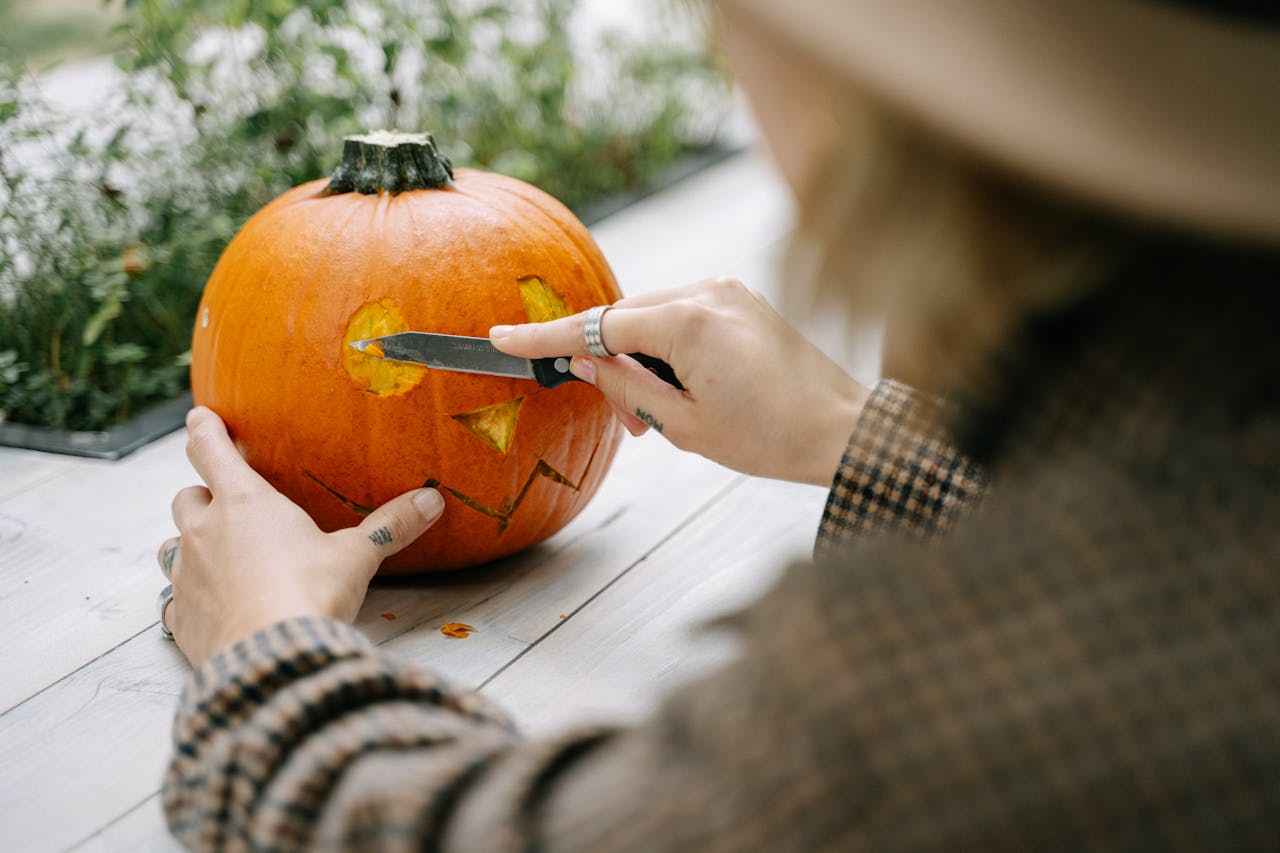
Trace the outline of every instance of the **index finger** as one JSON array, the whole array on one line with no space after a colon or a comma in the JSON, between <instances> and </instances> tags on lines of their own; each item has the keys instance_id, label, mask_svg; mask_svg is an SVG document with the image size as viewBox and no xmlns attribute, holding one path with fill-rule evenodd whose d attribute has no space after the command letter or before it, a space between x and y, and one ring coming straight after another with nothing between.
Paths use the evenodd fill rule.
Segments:
<instances>
[{"instance_id":1,"label":"index finger","mask_svg":"<svg viewBox=\"0 0 1280 853\"><path fill-rule=\"evenodd\" d=\"M210 409L201 406L193 409L188 413L187 420L188 431L187 456L196 471L216 497L220 491L241 491L266 483L246 462L232 442L221 418Z\"/></svg>"},{"instance_id":2,"label":"index finger","mask_svg":"<svg viewBox=\"0 0 1280 853\"><path fill-rule=\"evenodd\" d=\"M652 307L625 307L620 303L602 316L600 330L604 345L614 354L638 352L669 361L672 342L672 327L662 315L673 303ZM542 323L492 327L490 331L491 340L498 349L509 354L527 358L538 358L568 356L590 356L584 337L585 312L572 316Z\"/></svg>"},{"instance_id":3,"label":"index finger","mask_svg":"<svg viewBox=\"0 0 1280 853\"><path fill-rule=\"evenodd\" d=\"M537 358L579 355L587 355L583 334L585 312L541 323L529 323L511 326L495 326L490 329L490 341L501 351L524 358ZM606 311L606 317L615 311Z\"/></svg>"}]
</instances>

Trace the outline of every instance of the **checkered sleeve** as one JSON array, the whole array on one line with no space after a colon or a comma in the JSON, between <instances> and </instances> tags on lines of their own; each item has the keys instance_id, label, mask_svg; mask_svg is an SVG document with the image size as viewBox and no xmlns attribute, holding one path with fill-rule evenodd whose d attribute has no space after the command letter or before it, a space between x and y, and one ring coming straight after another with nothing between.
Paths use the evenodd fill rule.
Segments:
<instances>
[{"instance_id":1,"label":"checkered sleeve","mask_svg":"<svg viewBox=\"0 0 1280 853\"><path fill-rule=\"evenodd\" d=\"M814 555L821 557L834 552L862 534L885 530L905 533L914 538L923 538L949 528L963 508L980 500L986 486L982 470L950 442L943 427L945 403L892 380L882 380L873 391L852 434L831 488L819 529Z\"/></svg>"},{"instance_id":2,"label":"checkered sleeve","mask_svg":"<svg viewBox=\"0 0 1280 853\"><path fill-rule=\"evenodd\" d=\"M830 822L797 819L842 792L806 759L825 750L801 749L792 761L772 760L776 744L831 729L789 711L794 701L775 651L796 660L795 650L764 631L755 635L766 642L752 667L738 666L636 728L584 727L544 740L519 739L502 715L472 691L456 689L410 663L395 662L345 624L321 619L296 619L276 624L222 652L194 672L183 691L174 725L174 753L161 796L170 831L190 850L497 851L559 850L610 851L738 850L759 848L770 840L787 849L832 849Z\"/></svg>"},{"instance_id":3,"label":"checkered sleeve","mask_svg":"<svg viewBox=\"0 0 1280 853\"><path fill-rule=\"evenodd\" d=\"M457 689L417 667L395 661L379 653L365 637L343 623L319 619L295 619L265 629L217 655L193 673L180 700L173 731L174 752L163 789L163 804L171 832L191 850L339 848L346 849L397 849L409 839L429 839L446 818L458 790L517 738L504 715L472 691Z\"/></svg>"}]
</instances>

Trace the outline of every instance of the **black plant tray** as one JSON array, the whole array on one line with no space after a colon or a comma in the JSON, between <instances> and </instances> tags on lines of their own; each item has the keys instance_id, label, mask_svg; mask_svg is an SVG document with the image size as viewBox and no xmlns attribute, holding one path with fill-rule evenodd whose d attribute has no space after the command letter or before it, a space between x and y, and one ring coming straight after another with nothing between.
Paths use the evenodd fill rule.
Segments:
<instances>
[{"instance_id":1,"label":"black plant tray","mask_svg":"<svg viewBox=\"0 0 1280 853\"><path fill-rule=\"evenodd\" d=\"M104 431L61 431L34 426L0 423L0 446L13 447L108 460L116 460L183 426L186 414L193 404L190 392L179 397L153 406L125 423ZM717 143L690 153L663 172L649 185L640 189L624 192L585 205L574 212L584 224L590 226L743 150L741 145Z\"/></svg>"},{"instance_id":2,"label":"black plant tray","mask_svg":"<svg viewBox=\"0 0 1280 853\"><path fill-rule=\"evenodd\" d=\"M183 425L187 411L192 407L191 393L185 393L179 397L165 401L147 409L127 422L103 431L60 431L31 425L0 423L0 445L100 459L113 460L123 457L146 444L174 431Z\"/></svg>"}]
</instances>

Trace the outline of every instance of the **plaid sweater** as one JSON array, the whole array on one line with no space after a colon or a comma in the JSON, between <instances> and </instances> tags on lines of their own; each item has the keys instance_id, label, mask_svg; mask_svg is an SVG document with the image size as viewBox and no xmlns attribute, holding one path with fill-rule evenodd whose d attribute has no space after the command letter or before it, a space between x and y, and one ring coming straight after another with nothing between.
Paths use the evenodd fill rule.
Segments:
<instances>
[{"instance_id":1,"label":"plaid sweater","mask_svg":"<svg viewBox=\"0 0 1280 853\"><path fill-rule=\"evenodd\" d=\"M1199 294L1171 289L1155 294L1115 294L1079 314L1034 372L1037 383L1008 391L1005 407L972 407L968 432L985 436L991 484L973 512L956 513L985 488L973 465L940 438L931 402L889 382L878 387L852 438L821 523L817 561L793 566L773 591L734 620L746 650L737 663L674 696L643 726L580 731L555 740L524 741L484 698L382 654L347 625L317 619L282 622L223 652L192 674L178 709L163 802L172 832L195 849L744 850L1077 848L1276 849L1280 825L1280 351L1273 329L1280 296L1268 293Z\"/></svg>"}]
</instances>

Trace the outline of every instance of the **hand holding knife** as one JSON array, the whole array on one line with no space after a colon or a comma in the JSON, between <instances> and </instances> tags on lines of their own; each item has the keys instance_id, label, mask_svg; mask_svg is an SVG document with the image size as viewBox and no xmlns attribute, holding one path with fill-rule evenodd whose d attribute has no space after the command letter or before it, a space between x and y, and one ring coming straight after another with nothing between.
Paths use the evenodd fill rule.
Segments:
<instances>
[{"instance_id":1,"label":"hand holding knife","mask_svg":"<svg viewBox=\"0 0 1280 853\"><path fill-rule=\"evenodd\" d=\"M411 331L353 342L351 347L367 354L389 360L417 363L431 368L516 378L535 379L543 388L554 388L567 382L581 380L569 371L570 356L530 359L517 357L501 352L486 338L471 337ZM640 353L634 353L629 356L679 391L684 388L670 366L665 361Z\"/></svg>"}]
</instances>

